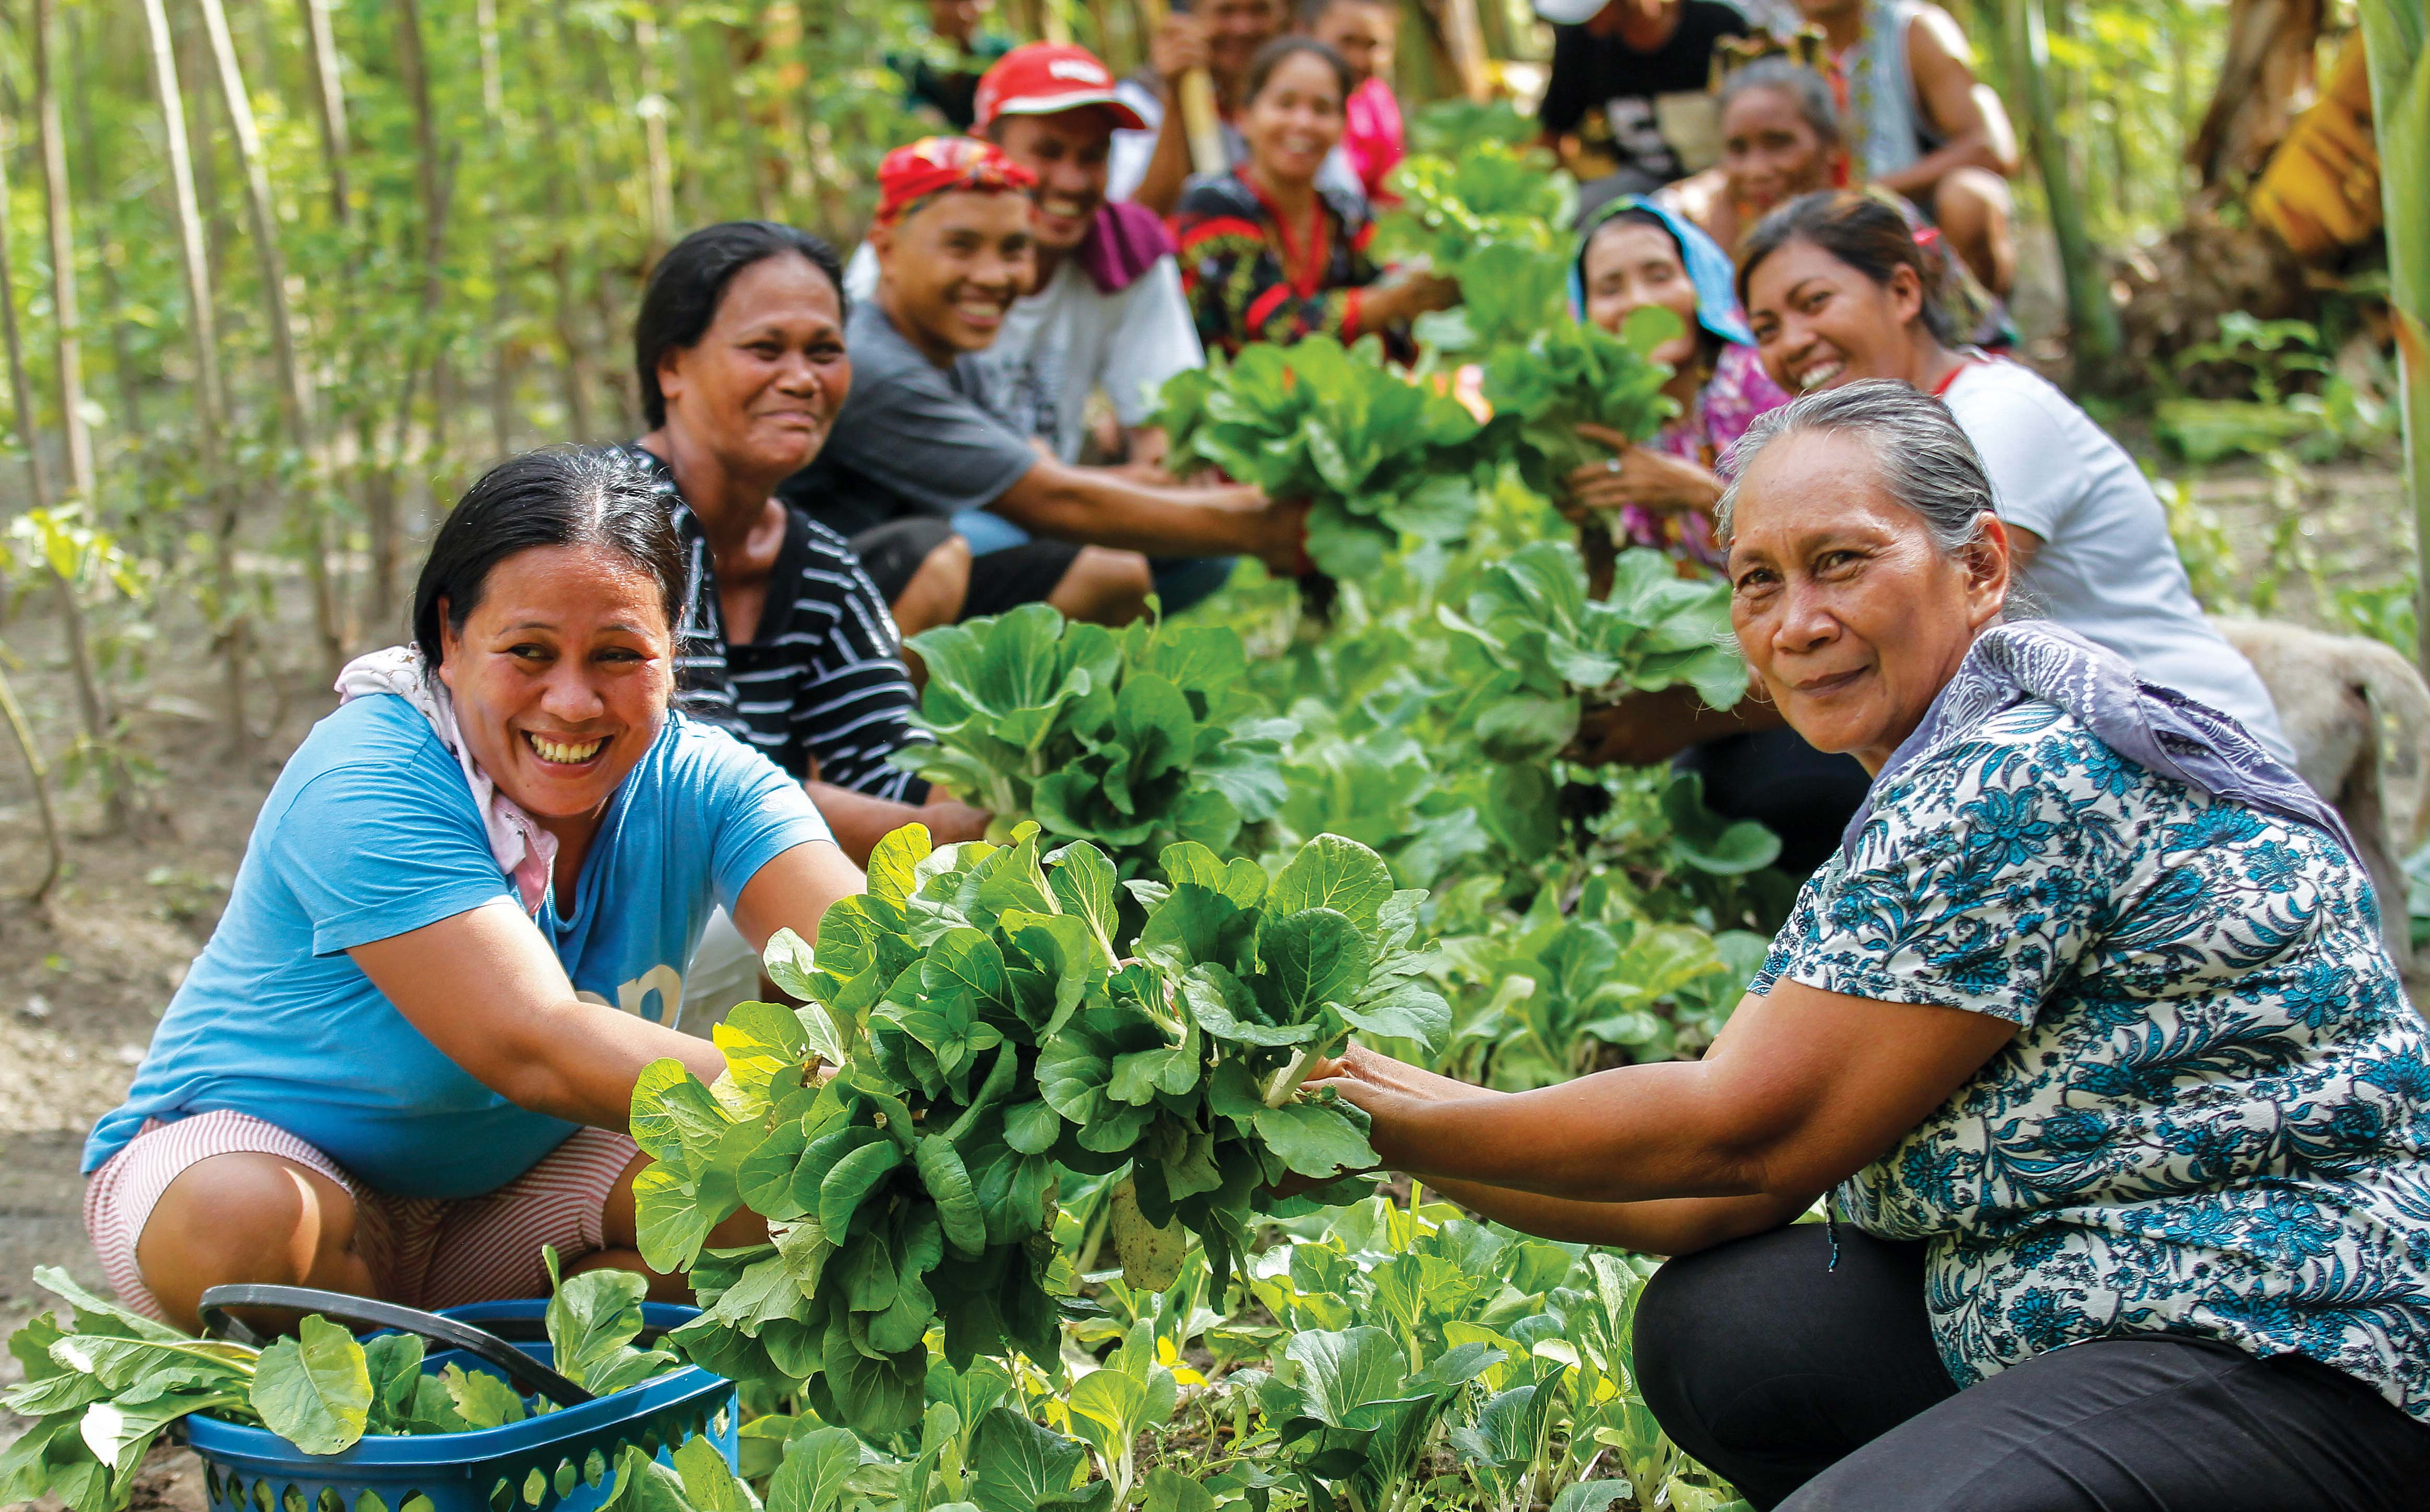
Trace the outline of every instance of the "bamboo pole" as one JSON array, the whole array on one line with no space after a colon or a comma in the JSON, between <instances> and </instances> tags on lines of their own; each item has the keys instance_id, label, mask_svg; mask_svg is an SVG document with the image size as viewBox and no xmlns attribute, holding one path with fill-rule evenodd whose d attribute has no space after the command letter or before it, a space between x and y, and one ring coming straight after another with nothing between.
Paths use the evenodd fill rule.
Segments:
<instances>
[{"instance_id":1,"label":"bamboo pole","mask_svg":"<svg viewBox=\"0 0 2430 1512\"><path fill-rule=\"evenodd\" d=\"M260 274L279 381L279 408L291 443L318 481L315 398L304 368L286 285L286 270L277 218L256 120L221 0L197 0L204 17L223 98L244 178L246 209ZM345 636L341 626L325 541L323 511L309 483L295 505L324 659L332 673L343 659Z\"/></svg>"},{"instance_id":2,"label":"bamboo pole","mask_svg":"<svg viewBox=\"0 0 2430 1512\"><path fill-rule=\"evenodd\" d=\"M351 151L346 108L327 0L301 0L309 57L316 115L319 123L334 222L342 228L351 224L351 206L345 161Z\"/></svg>"},{"instance_id":3,"label":"bamboo pole","mask_svg":"<svg viewBox=\"0 0 2430 1512\"><path fill-rule=\"evenodd\" d=\"M83 412L73 234L73 208L54 66L51 0L35 0L32 42L36 75L36 118L45 180L57 359L56 371L66 442L68 496L90 510L95 507L97 488L91 437ZM123 828L126 816L125 772L111 739L114 723L95 669L84 610L75 581L52 565L50 569L68 648L74 691L87 739L103 765L105 827L113 833Z\"/></svg>"},{"instance_id":4,"label":"bamboo pole","mask_svg":"<svg viewBox=\"0 0 2430 1512\"><path fill-rule=\"evenodd\" d=\"M234 559L241 494L223 472L222 433L229 411L220 358L215 304L175 50L164 0L142 0L156 97L161 115L189 312L188 328L196 365L197 442L206 488L216 506L212 542L212 582L219 600L218 647L223 658L223 713L231 752L250 745L245 710L245 662L250 643L250 623L242 609Z\"/></svg>"},{"instance_id":5,"label":"bamboo pole","mask_svg":"<svg viewBox=\"0 0 2430 1512\"><path fill-rule=\"evenodd\" d=\"M95 487L93 453L84 408L80 355L80 323L75 278L71 189L54 67L52 0L34 0L33 38L38 141L43 168L53 299L57 384L59 390L70 495L91 502Z\"/></svg>"},{"instance_id":6,"label":"bamboo pole","mask_svg":"<svg viewBox=\"0 0 2430 1512\"><path fill-rule=\"evenodd\" d=\"M2043 185L2064 276L2073 357L2079 374L2096 373L2114 358L2123 343L2117 313L2109 298L2100 258L2086 228L2083 206L2058 125L2043 0L2009 0L2009 33L2019 43L2020 91L2027 102L2033 151Z\"/></svg>"},{"instance_id":7,"label":"bamboo pole","mask_svg":"<svg viewBox=\"0 0 2430 1512\"><path fill-rule=\"evenodd\" d=\"M4 671L0 669L0 715L4 715L27 770L46 848L47 863L42 877L25 898L25 903L38 906L46 899L63 866L63 844L47 783L47 771L31 729Z\"/></svg>"},{"instance_id":8,"label":"bamboo pole","mask_svg":"<svg viewBox=\"0 0 2430 1512\"><path fill-rule=\"evenodd\" d=\"M2430 668L2430 25L2422 0L2364 0L2359 8L2371 78L2385 216L2390 307L2399 356L2406 488L2416 527L2418 560L2417 597L2418 663Z\"/></svg>"},{"instance_id":9,"label":"bamboo pole","mask_svg":"<svg viewBox=\"0 0 2430 1512\"><path fill-rule=\"evenodd\" d=\"M1203 174L1222 174L1229 170L1229 159L1221 130L1221 118L1211 75L1205 68L1192 68L1184 73L1175 84L1176 105L1181 111L1194 170ZM1167 0L1139 0L1145 31L1151 38L1163 25L1169 14Z\"/></svg>"},{"instance_id":10,"label":"bamboo pole","mask_svg":"<svg viewBox=\"0 0 2430 1512\"><path fill-rule=\"evenodd\" d=\"M31 500L37 507L46 507L51 496L47 470L42 456L33 401L33 390L25 364L24 343L15 307L7 158L8 148L6 117L0 117L0 338L5 343L14 424L26 458Z\"/></svg>"}]
</instances>

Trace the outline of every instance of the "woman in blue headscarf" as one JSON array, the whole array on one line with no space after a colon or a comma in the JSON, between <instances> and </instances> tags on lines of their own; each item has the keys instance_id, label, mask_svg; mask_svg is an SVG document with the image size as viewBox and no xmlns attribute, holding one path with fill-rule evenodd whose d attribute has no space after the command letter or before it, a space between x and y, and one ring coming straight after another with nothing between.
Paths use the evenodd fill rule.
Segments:
<instances>
[{"instance_id":1,"label":"woman in blue headscarf","mask_svg":"<svg viewBox=\"0 0 2430 1512\"><path fill-rule=\"evenodd\" d=\"M1683 333L1652 355L1675 370L1666 392L1678 405L1678 415L1642 444L1603 425L1582 425L1580 434L1616 452L1610 460L1579 468L1566 479L1571 512L1614 511L1628 540L1719 566L1709 515L1723 488L1716 463L1756 417L1788 401L1788 395L1764 372L1737 302L1731 260L1706 233L1667 207L1639 196L1621 196L1597 208L1584 228L1570 277L1571 314L1616 333L1631 312L1653 304L1669 308L1682 320Z\"/></svg>"}]
</instances>

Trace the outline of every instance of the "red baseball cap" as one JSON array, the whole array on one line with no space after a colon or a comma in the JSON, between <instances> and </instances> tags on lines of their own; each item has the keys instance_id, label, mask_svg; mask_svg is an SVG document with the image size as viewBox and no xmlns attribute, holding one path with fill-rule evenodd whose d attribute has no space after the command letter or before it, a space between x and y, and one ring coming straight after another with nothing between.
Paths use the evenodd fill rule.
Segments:
<instances>
[{"instance_id":1,"label":"red baseball cap","mask_svg":"<svg viewBox=\"0 0 2430 1512\"><path fill-rule=\"evenodd\" d=\"M974 130L984 135L1005 115L1050 115L1090 107L1102 107L1110 113L1119 128L1137 130L1147 127L1143 118L1117 95L1114 76L1105 64L1087 49L1072 44L1030 42L1012 49L988 69L980 80L975 92Z\"/></svg>"}]
</instances>

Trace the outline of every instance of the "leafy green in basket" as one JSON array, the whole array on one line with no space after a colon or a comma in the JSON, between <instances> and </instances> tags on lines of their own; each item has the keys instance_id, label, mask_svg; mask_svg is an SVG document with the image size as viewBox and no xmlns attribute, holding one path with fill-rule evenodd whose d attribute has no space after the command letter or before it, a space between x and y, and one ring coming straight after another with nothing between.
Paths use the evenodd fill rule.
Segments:
<instances>
[{"instance_id":1,"label":"leafy green in basket","mask_svg":"<svg viewBox=\"0 0 2430 1512\"><path fill-rule=\"evenodd\" d=\"M302 1318L296 1334L262 1347L195 1337L91 1295L58 1269L42 1268L34 1280L70 1304L66 1326L48 1311L30 1321L8 1340L26 1378L0 1395L0 1404L35 1423L0 1455L0 1505L53 1494L75 1512L117 1512L128 1503L134 1471L158 1436L179 1419L198 1413L265 1427L311 1455L340 1454L369 1436L458 1432L522 1420L528 1409L514 1388L495 1376L449 1366L442 1373L424 1373L423 1340L396 1334L358 1341L348 1330L315 1314ZM547 1323L564 1372L601 1395L676 1368L671 1352L630 1347L642 1326L638 1302L646 1283L630 1271L596 1271L567 1278L549 1307Z\"/></svg>"}]
</instances>

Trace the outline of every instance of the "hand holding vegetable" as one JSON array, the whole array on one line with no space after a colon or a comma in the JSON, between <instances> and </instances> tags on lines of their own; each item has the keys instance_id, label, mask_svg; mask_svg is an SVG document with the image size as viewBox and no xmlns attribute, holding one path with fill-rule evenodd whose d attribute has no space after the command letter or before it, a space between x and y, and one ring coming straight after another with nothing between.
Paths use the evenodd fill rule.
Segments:
<instances>
[{"instance_id":1,"label":"hand holding vegetable","mask_svg":"<svg viewBox=\"0 0 2430 1512\"><path fill-rule=\"evenodd\" d=\"M1582 523L1589 511L1608 511L1630 506L1653 509L1691 509L1709 513L1722 492L1721 481L1711 473L1690 461L1633 442L1627 435L1595 423L1580 423L1575 428L1580 439L1612 449L1613 457L1581 464L1564 476L1565 491L1559 502L1565 515Z\"/></svg>"},{"instance_id":2,"label":"hand holding vegetable","mask_svg":"<svg viewBox=\"0 0 2430 1512\"><path fill-rule=\"evenodd\" d=\"M1435 272L1425 265L1396 268L1365 291L1359 304L1362 325L1371 330L1407 322L1422 314L1450 308L1460 302L1460 287L1456 279Z\"/></svg>"}]
</instances>

